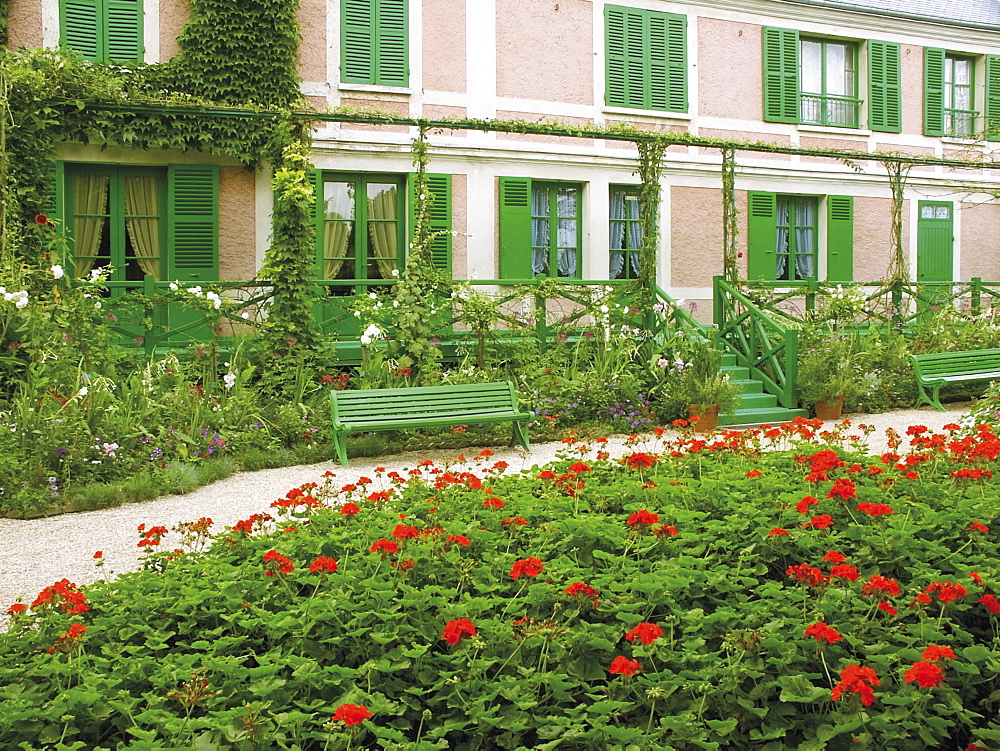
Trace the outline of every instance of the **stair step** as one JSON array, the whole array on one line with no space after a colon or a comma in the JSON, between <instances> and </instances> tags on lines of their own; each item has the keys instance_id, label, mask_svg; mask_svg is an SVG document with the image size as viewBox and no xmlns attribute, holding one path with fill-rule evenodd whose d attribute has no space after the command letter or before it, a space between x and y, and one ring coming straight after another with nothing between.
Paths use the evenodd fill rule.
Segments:
<instances>
[{"instance_id":1,"label":"stair step","mask_svg":"<svg viewBox=\"0 0 1000 751\"><path fill-rule=\"evenodd\" d=\"M750 373L749 368L733 365L725 365L720 368L720 372L724 374L728 374L731 380L746 380L750 379Z\"/></svg>"},{"instance_id":2,"label":"stair step","mask_svg":"<svg viewBox=\"0 0 1000 751\"><path fill-rule=\"evenodd\" d=\"M770 424L778 424L791 421L797 417L808 417L808 411L803 409L788 409L780 407L769 407L765 408L758 408L738 409L732 413L719 415L719 426L726 426Z\"/></svg>"},{"instance_id":3,"label":"stair step","mask_svg":"<svg viewBox=\"0 0 1000 751\"><path fill-rule=\"evenodd\" d=\"M763 393L763 383L760 381L748 379L732 379L734 383L739 384L742 388L742 392L744 395L751 394L756 394Z\"/></svg>"},{"instance_id":4,"label":"stair step","mask_svg":"<svg viewBox=\"0 0 1000 751\"><path fill-rule=\"evenodd\" d=\"M773 408L777 406L777 398L774 394L760 393L742 393L741 400L738 409L761 408Z\"/></svg>"}]
</instances>

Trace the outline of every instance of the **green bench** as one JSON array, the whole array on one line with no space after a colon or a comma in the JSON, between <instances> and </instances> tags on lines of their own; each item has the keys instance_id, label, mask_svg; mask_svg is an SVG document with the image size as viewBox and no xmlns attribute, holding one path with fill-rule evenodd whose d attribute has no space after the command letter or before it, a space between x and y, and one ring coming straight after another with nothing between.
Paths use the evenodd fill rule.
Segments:
<instances>
[{"instance_id":1,"label":"green bench","mask_svg":"<svg viewBox=\"0 0 1000 751\"><path fill-rule=\"evenodd\" d=\"M333 425L333 441L337 459L341 465L348 467L346 440L348 436L355 433L502 422L513 422L512 446L517 442L530 452L531 446L522 424L534 418L534 414L519 410L516 394L512 382L491 383L411 388L331 391L330 402Z\"/></svg>"},{"instance_id":2,"label":"green bench","mask_svg":"<svg viewBox=\"0 0 1000 751\"><path fill-rule=\"evenodd\" d=\"M1000 348L991 349L911 355L910 359L914 366L918 388L918 397L917 406L928 403L943 411L939 396L940 389L944 384L957 383L986 382L1000 379Z\"/></svg>"}]
</instances>

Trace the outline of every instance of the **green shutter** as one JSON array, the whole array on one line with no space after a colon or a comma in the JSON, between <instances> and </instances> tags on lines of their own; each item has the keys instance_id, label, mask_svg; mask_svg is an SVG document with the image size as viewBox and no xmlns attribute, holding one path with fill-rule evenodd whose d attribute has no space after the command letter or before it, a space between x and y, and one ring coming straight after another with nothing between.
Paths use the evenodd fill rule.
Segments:
<instances>
[{"instance_id":1,"label":"green shutter","mask_svg":"<svg viewBox=\"0 0 1000 751\"><path fill-rule=\"evenodd\" d=\"M531 179L527 178L500 177L499 226L499 270L501 279L532 279Z\"/></svg>"},{"instance_id":2,"label":"green shutter","mask_svg":"<svg viewBox=\"0 0 1000 751\"><path fill-rule=\"evenodd\" d=\"M829 196L827 200L827 280L834 282L853 282L853 196Z\"/></svg>"},{"instance_id":3,"label":"green shutter","mask_svg":"<svg viewBox=\"0 0 1000 751\"><path fill-rule=\"evenodd\" d=\"M374 5L377 0L344 0L341 5L341 81L349 83L375 83L375 66L373 56L375 44L375 18Z\"/></svg>"},{"instance_id":4,"label":"green shutter","mask_svg":"<svg viewBox=\"0 0 1000 751\"><path fill-rule=\"evenodd\" d=\"M62 231L64 216L64 199L65 195L64 178L64 162L56 160L49 163L46 172L47 183L41 213L45 214L48 219L56 223L58 230Z\"/></svg>"},{"instance_id":5,"label":"green shutter","mask_svg":"<svg viewBox=\"0 0 1000 751\"><path fill-rule=\"evenodd\" d=\"M650 12L648 16L648 30L649 90L649 108L677 112L687 112L686 73L687 69L686 54L686 18L682 16Z\"/></svg>"},{"instance_id":6,"label":"green shutter","mask_svg":"<svg viewBox=\"0 0 1000 751\"><path fill-rule=\"evenodd\" d=\"M900 44L873 40L868 42L869 62L868 70L869 96L869 127L874 131L901 133L901 63Z\"/></svg>"},{"instance_id":7,"label":"green shutter","mask_svg":"<svg viewBox=\"0 0 1000 751\"><path fill-rule=\"evenodd\" d=\"M214 281L218 279L218 190L219 182L218 167L214 165L171 165L168 169L168 279L183 281Z\"/></svg>"},{"instance_id":8,"label":"green shutter","mask_svg":"<svg viewBox=\"0 0 1000 751\"><path fill-rule=\"evenodd\" d=\"M143 57L142 34L142 3L138 0L107 0L107 42L106 55L107 59L121 62L128 61L141 61Z\"/></svg>"},{"instance_id":9,"label":"green shutter","mask_svg":"<svg viewBox=\"0 0 1000 751\"><path fill-rule=\"evenodd\" d=\"M433 198L433 202L430 213L430 229L434 236L431 243L431 252L434 266L450 274L452 269L452 212L451 175L427 174L427 184ZM415 219L414 208L416 204L415 187L415 175L409 175L410 208L409 215L410 230L409 234L411 241L415 234Z\"/></svg>"},{"instance_id":10,"label":"green shutter","mask_svg":"<svg viewBox=\"0 0 1000 751\"><path fill-rule=\"evenodd\" d=\"M931 136L942 136L944 129L944 76L945 50L936 48L925 48L924 53L924 134Z\"/></svg>"},{"instance_id":11,"label":"green shutter","mask_svg":"<svg viewBox=\"0 0 1000 751\"><path fill-rule=\"evenodd\" d=\"M683 112L687 110L687 94L686 17L678 15L609 5L605 7L606 53L606 101L608 105L645 109Z\"/></svg>"},{"instance_id":12,"label":"green shutter","mask_svg":"<svg viewBox=\"0 0 1000 751\"><path fill-rule=\"evenodd\" d=\"M99 29L100 25L99 0L63 0L60 10L60 36L61 44L76 49L86 60L102 60L105 52L100 42Z\"/></svg>"},{"instance_id":13,"label":"green shutter","mask_svg":"<svg viewBox=\"0 0 1000 751\"><path fill-rule=\"evenodd\" d=\"M376 21L376 79L374 83L391 86L408 86L407 0L377 0Z\"/></svg>"},{"instance_id":14,"label":"green shutter","mask_svg":"<svg viewBox=\"0 0 1000 751\"><path fill-rule=\"evenodd\" d=\"M764 120L770 122L798 123L799 119L799 98L798 65L799 35L796 30L771 27L764 27L763 32L763 80Z\"/></svg>"},{"instance_id":15,"label":"green shutter","mask_svg":"<svg viewBox=\"0 0 1000 751\"><path fill-rule=\"evenodd\" d=\"M748 194L748 280L752 281L762 278L769 281L776 279L776 193L752 191Z\"/></svg>"},{"instance_id":16,"label":"green shutter","mask_svg":"<svg viewBox=\"0 0 1000 751\"><path fill-rule=\"evenodd\" d=\"M1000 56L992 55L986 55L986 91L984 113L984 131L987 140L994 141L1000 140Z\"/></svg>"}]
</instances>

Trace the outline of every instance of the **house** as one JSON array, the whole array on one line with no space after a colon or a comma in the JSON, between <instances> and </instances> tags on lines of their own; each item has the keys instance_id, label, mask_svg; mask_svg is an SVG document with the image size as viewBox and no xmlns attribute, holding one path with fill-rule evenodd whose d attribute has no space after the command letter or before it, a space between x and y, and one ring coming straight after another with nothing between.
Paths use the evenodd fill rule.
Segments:
<instances>
[{"instance_id":1,"label":"house","mask_svg":"<svg viewBox=\"0 0 1000 751\"><path fill-rule=\"evenodd\" d=\"M925 281L1000 279L994 236L1000 223L1000 170L967 161L991 163L1000 131L1000 9L992 0L912 4L901 0L360 0L266 2L233 2L239 11L265 18L278 5L295 14L302 40L292 52L302 94L318 115L312 141L317 205L315 263L318 319L344 335L357 335L347 311L354 296L391 283L404 263L411 233L413 125L373 123L351 115L375 112L454 124L430 133L430 182L440 236L434 261L457 278L502 285L540 275L567 280L627 280L640 272L637 149L631 141L601 137L601 129L625 122L640 130L679 135L663 156L656 281L668 294L690 301L701 321L710 319L712 278L724 271L722 144L734 145L739 273L747 279L855 281L882 280L891 262L891 187L884 164L857 158L882 151L913 159L903 183L902 254L913 278ZM110 264L114 296L130 288L255 278L270 243L271 173L265 165L249 169L237 158L201 150L129 148L127 144L63 141L56 147L56 209L73 247L77 276ZM183 53L181 38L195 16L204 29L215 11L185 0L10 0L8 47L72 47L90 61L164 63ZM240 32L222 25L201 43L221 45L214 64L245 86L247 102L264 79L253 65L242 69L223 53ZM582 134L512 132L520 122L557 122ZM511 126L486 129L469 126L494 120ZM262 22L254 33L268 39L273 26Z\"/></svg>"}]
</instances>

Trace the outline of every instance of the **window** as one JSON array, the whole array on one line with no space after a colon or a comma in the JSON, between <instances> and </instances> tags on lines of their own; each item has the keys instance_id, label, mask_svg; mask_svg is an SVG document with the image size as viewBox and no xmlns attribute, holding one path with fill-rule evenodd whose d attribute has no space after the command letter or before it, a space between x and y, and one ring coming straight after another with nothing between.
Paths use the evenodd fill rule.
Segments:
<instances>
[{"instance_id":1,"label":"window","mask_svg":"<svg viewBox=\"0 0 1000 751\"><path fill-rule=\"evenodd\" d=\"M407 0L345 0L341 4L341 80L345 83L371 84L402 87L408 85Z\"/></svg>"},{"instance_id":2,"label":"window","mask_svg":"<svg viewBox=\"0 0 1000 751\"><path fill-rule=\"evenodd\" d=\"M763 35L764 120L771 122L804 123L841 127L859 127L862 100L858 88L858 45L852 42L816 39L801 39L797 30L765 27ZM900 50L898 44L873 40L868 43L869 128L876 131L899 132L901 123L900 80Z\"/></svg>"},{"instance_id":3,"label":"window","mask_svg":"<svg viewBox=\"0 0 1000 751\"><path fill-rule=\"evenodd\" d=\"M528 178L500 178L500 276L505 279L527 279L539 275L579 278L581 262L581 202L582 186L578 184L535 181Z\"/></svg>"},{"instance_id":4,"label":"window","mask_svg":"<svg viewBox=\"0 0 1000 751\"><path fill-rule=\"evenodd\" d=\"M319 223L317 234L320 278L347 282L394 279L405 259L406 236L406 218L410 219L412 237L412 217L405 212L406 184L413 185L412 176L396 175L319 173L318 186ZM430 217L431 229L433 233L432 254L435 266L450 272L452 243L451 226L451 179L449 175L428 175L428 186L434 199ZM347 295L355 293L352 284L328 286L331 295Z\"/></svg>"},{"instance_id":5,"label":"window","mask_svg":"<svg viewBox=\"0 0 1000 751\"><path fill-rule=\"evenodd\" d=\"M680 15L609 5L606 9L606 101L609 106L616 106L677 112L686 112L688 107L686 85L687 66L686 57L686 18Z\"/></svg>"},{"instance_id":6,"label":"window","mask_svg":"<svg viewBox=\"0 0 1000 751\"><path fill-rule=\"evenodd\" d=\"M802 123L857 127L860 100L856 99L856 45L840 42L802 39L800 43L800 109Z\"/></svg>"},{"instance_id":7,"label":"window","mask_svg":"<svg viewBox=\"0 0 1000 751\"><path fill-rule=\"evenodd\" d=\"M634 279L638 277L640 265L640 251L644 236L640 220L638 187L617 187L613 186L610 191L609 246L610 250L609 265L609 279Z\"/></svg>"},{"instance_id":8,"label":"window","mask_svg":"<svg viewBox=\"0 0 1000 751\"><path fill-rule=\"evenodd\" d=\"M819 243L821 198L816 196L795 196L753 191L749 193L748 248L748 278L755 279L795 281L819 277ZM853 199L848 196L827 196L824 201L826 206L826 280L831 281L851 281L853 277Z\"/></svg>"},{"instance_id":9,"label":"window","mask_svg":"<svg viewBox=\"0 0 1000 751\"><path fill-rule=\"evenodd\" d=\"M99 267L111 266L111 281L141 281L148 275L155 280L208 281L218 280L217 251L218 171L213 165L174 165L165 168L70 164L65 166L65 208L75 276L83 278Z\"/></svg>"},{"instance_id":10,"label":"window","mask_svg":"<svg viewBox=\"0 0 1000 751\"><path fill-rule=\"evenodd\" d=\"M332 280L391 280L397 275L401 264L404 237L402 233L403 201L402 180L397 176L373 176L328 176L323 178L321 195L322 225L320 253L321 278ZM353 287L329 287L333 294L353 294Z\"/></svg>"},{"instance_id":11,"label":"window","mask_svg":"<svg viewBox=\"0 0 1000 751\"><path fill-rule=\"evenodd\" d=\"M143 11L142 0L60 0L60 35L61 43L78 51L88 60L108 62L113 61L120 62L141 61L143 57L142 34L142 19Z\"/></svg>"},{"instance_id":12,"label":"window","mask_svg":"<svg viewBox=\"0 0 1000 751\"><path fill-rule=\"evenodd\" d=\"M982 114L986 117L983 125L988 140L1000 140L1000 73L1000 56L989 55L985 57L985 84L977 87L975 72L977 64L976 57L952 54L938 48L924 48L924 134L934 136L972 137L980 132L979 118L981 111L976 105L978 87L985 96Z\"/></svg>"}]
</instances>

